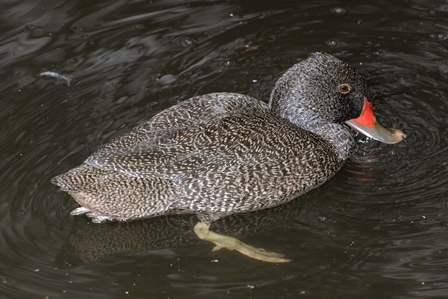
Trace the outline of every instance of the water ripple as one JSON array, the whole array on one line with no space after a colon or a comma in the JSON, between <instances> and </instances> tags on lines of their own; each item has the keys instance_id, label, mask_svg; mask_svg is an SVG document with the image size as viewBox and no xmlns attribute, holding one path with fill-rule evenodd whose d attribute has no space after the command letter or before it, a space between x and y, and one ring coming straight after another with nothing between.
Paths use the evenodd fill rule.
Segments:
<instances>
[{"instance_id":1,"label":"water ripple","mask_svg":"<svg viewBox=\"0 0 448 299\"><path fill-rule=\"evenodd\" d=\"M0 58L1 73L0 146L0 264L1 294L6 297L121 298L127 294L136 298L183 297L201 298L220 297L295 298L299 296L355 298L429 298L446 296L448 207L447 190L447 107L448 73L446 41L448 25L445 16L447 5L429 1L357 3L322 1L265 1L259 6L250 1L106 1L98 2L62 1L42 7L41 2L22 0L1 9ZM277 78L289 67L313 51L325 51L351 62L365 75L372 89L374 109L378 119L386 126L403 129L409 137L398 145L385 145L358 135L359 146L353 157L334 178L320 188L296 215L272 219L279 226L248 238L247 242L280 249L294 262L280 266L250 261L231 251L209 252L213 246L201 244L124 254L120 252L61 269L55 259L66 242L78 240L70 237L74 219L67 214L76 205L69 195L57 191L49 182L51 177L79 164L101 144L126 131L160 111L193 95L219 91L246 93L266 101ZM40 79L35 75L48 70L70 74L75 78L71 87ZM255 219L265 224L267 217Z\"/></svg>"},{"instance_id":2,"label":"water ripple","mask_svg":"<svg viewBox=\"0 0 448 299\"><path fill-rule=\"evenodd\" d=\"M401 143L394 145L385 145L358 135L359 144L355 153L343 170L346 181L342 180L336 188L355 194L361 194L370 197L370 201L394 201L431 200L434 196L445 192L448 181L448 148L447 144L448 130L445 125L445 116L448 111L444 95L438 90L434 90L429 86L436 85L436 79L423 77L410 88L406 82L412 79L404 77L402 82L389 83L374 76L373 81L376 85L382 87L373 99L374 107L378 119L383 125L401 129L407 134L407 138ZM391 73L396 72L401 68L389 66ZM375 90L379 88L374 85L372 89Z\"/></svg>"}]
</instances>

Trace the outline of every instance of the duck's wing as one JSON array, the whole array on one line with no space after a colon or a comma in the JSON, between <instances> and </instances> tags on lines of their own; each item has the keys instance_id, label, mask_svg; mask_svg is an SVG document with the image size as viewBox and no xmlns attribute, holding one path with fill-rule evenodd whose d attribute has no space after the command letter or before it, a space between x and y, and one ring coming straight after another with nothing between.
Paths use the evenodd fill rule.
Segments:
<instances>
[{"instance_id":1,"label":"duck's wing","mask_svg":"<svg viewBox=\"0 0 448 299\"><path fill-rule=\"evenodd\" d=\"M224 128L220 125L223 119L233 118L250 114L266 114L266 104L248 96L231 93L216 93L194 97L169 108L156 115L151 119L99 148L94 154L87 159L85 163L100 169L120 171L132 176L143 177L156 177L169 178L173 173L177 173L191 169L203 164L214 156L219 159L219 153L213 150L213 146L222 146L230 140L219 139L220 131ZM212 141L213 135L217 139Z\"/></svg>"}]
</instances>

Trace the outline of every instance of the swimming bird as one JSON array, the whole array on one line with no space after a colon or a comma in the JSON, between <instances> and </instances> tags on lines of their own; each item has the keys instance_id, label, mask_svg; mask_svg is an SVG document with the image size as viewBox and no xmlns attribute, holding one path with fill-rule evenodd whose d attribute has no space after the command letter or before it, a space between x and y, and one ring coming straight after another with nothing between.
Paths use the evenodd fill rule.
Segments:
<instances>
[{"instance_id":1,"label":"swimming bird","mask_svg":"<svg viewBox=\"0 0 448 299\"><path fill-rule=\"evenodd\" d=\"M222 248L234 249L254 258L272 262L288 262L281 255L261 250L230 237L217 234L209 230L210 224L217 219L233 214L268 208L287 202L324 183L338 171L349 156L355 143L352 128L376 140L391 144L401 141L405 136L401 131L382 127L373 114L370 91L365 78L351 65L329 54L316 52L287 70L276 83L268 104L249 96L235 93L215 93L192 97L159 113L130 131L101 146L81 165L53 178L52 182L71 195L80 206L72 211L72 215L85 214L97 223L109 220L123 221L179 213L194 213L200 218L194 229L199 238L216 243L215 250Z\"/></svg>"}]
</instances>

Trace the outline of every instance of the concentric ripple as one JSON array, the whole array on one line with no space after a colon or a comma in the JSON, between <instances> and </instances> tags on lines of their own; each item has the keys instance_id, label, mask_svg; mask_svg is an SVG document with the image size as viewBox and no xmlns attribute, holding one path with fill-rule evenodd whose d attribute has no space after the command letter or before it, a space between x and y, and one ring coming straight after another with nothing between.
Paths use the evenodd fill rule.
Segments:
<instances>
[{"instance_id":1,"label":"concentric ripple","mask_svg":"<svg viewBox=\"0 0 448 299\"><path fill-rule=\"evenodd\" d=\"M448 291L447 252L448 237L447 144L448 68L446 51L447 5L438 1L338 1L261 1L59 1L11 0L0 12L3 29L0 33L1 98L0 103L0 291L1 298L250 298L297 298L303 295L314 298L445 298ZM257 235L252 227L236 220L235 232L245 228L244 243L285 253L294 262L280 266L253 261L226 250L212 252L213 245L194 239L184 247L167 246L130 253L123 251L136 240L152 242L157 234L170 245L183 238L181 234L164 235L161 228L150 226L152 234L133 234L129 227L141 228L137 223L94 227L88 221L77 231L74 219L67 213L77 205L72 198L51 185L50 178L79 164L100 145L164 109L194 95L221 91L240 92L267 101L275 82L285 70L314 51L328 52L357 66L371 86L375 113L383 126L400 128L409 136L399 144L387 145L358 136L358 147L352 158L333 179L308 195L312 200L291 202L286 213L275 214L266 209L259 218L240 215L251 224L262 223L267 228ZM66 244L83 245L84 253L108 252L97 259L84 260L63 268L57 258ZM71 86L36 76L46 70L74 76ZM117 251L107 251L105 246L92 247L88 240L99 241L101 236L115 238ZM179 221L179 228L189 232L185 222ZM120 227L119 232L107 228Z\"/></svg>"},{"instance_id":2,"label":"concentric ripple","mask_svg":"<svg viewBox=\"0 0 448 299\"><path fill-rule=\"evenodd\" d=\"M374 110L378 121L387 127L397 128L403 130L407 136L402 142L394 145L387 145L367 138L358 133L357 137L358 143L355 153L342 170L341 178L337 178L336 188L348 194L362 194L368 202L399 202L416 200L421 201L430 200L437 194L445 192L448 181L448 144L447 140L448 134L445 115L447 115L448 109L439 90L428 88L428 81L437 79L423 78L422 82L414 79L420 75L414 75L414 78L403 78L398 82L388 83L389 77L386 82L377 82L385 79L374 77L372 89L375 95L376 84L381 86L381 90L373 99ZM403 70L397 67L385 65L386 66L374 66L386 70L386 73L396 73ZM415 80L415 86L411 88L405 82ZM393 95L383 91L394 91Z\"/></svg>"}]
</instances>

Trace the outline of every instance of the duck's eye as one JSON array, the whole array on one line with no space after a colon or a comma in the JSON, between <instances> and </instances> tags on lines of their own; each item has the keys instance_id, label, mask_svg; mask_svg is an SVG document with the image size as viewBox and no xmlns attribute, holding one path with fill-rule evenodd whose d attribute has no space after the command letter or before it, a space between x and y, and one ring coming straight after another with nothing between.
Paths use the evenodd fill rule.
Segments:
<instances>
[{"instance_id":1,"label":"duck's eye","mask_svg":"<svg viewBox=\"0 0 448 299\"><path fill-rule=\"evenodd\" d=\"M340 84L338 88L341 93L343 94L347 94L349 93L351 89L350 85L346 84Z\"/></svg>"}]
</instances>

